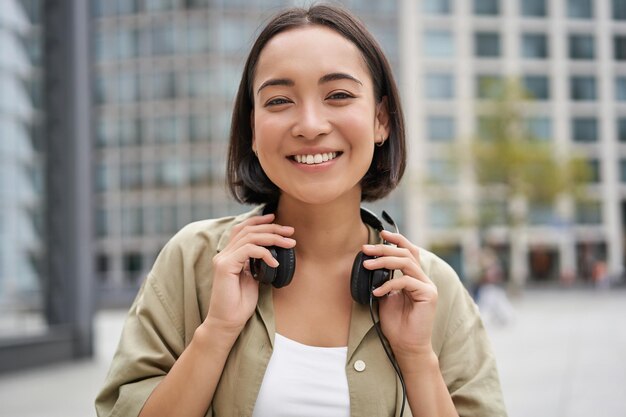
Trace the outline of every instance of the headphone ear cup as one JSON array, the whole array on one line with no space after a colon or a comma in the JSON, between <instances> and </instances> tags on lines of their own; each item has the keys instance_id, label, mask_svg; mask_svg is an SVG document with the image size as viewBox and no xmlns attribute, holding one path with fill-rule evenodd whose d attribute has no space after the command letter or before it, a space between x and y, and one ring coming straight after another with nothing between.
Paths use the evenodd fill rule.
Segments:
<instances>
[{"instance_id":1,"label":"headphone ear cup","mask_svg":"<svg viewBox=\"0 0 626 417\"><path fill-rule=\"evenodd\" d=\"M359 252L356 256L353 265L351 275L351 293L352 297L357 303L365 305L369 304L371 275L372 271L371 271L363 267L363 262L368 259L373 259L373 257L366 255L362 252Z\"/></svg>"},{"instance_id":2,"label":"headphone ear cup","mask_svg":"<svg viewBox=\"0 0 626 417\"><path fill-rule=\"evenodd\" d=\"M275 257L279 263L274 279L272 283L274 287L279 288L286 286L291 282L295 271L296 263L296 259L295 250L292 248L286 248L274 247L276 253Z\"/></svg>"},{"instance_id":3,"label":"headphone ear cup","mask_svg":"<svg viewBox=\"0 0 626 417\"><path fill-rule=\"evenodd\" d=\"M266 284L270 284L274 282L277 271L278 268L271 267L266 263L262 259L250 258L249 264L251 273L254 279L262 283ZM267 247L273 257L277 259L277 254L276 247Z\"/></svg>"},{"instance_id":4,"label":"headphone ear cup","mask_svg":"<svg viewBox=\"0 0 626 417\"><path fill-rule=\"evenodd\" d=\"M357 303L367 305L369 302L370 292L384 284L387 281L391 279L391 272L387 269L383 269L369 270L363 267L364 260L373 259L375 257L366 255L362 252L359 252L356 257L352 268L351 279L351 293L352 297Z\"/></svg>"}]
</instances>

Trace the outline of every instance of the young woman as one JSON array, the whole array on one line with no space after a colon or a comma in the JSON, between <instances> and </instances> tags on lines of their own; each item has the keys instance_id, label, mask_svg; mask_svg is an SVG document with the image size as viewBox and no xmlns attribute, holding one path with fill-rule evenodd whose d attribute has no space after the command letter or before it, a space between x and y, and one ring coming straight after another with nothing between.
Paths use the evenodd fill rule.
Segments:
<instances>
[{"instance_id":1,"label":"young woman","mask_svg":"<svg viewBox=\"0 0 626 417\"><path fill-rule=\"evenodd\" d=\"M496 368L477 309L451 268L432 254L415 246L401 234L384 231L376 217L360 210L361 202L383 198L397 186L405 166L405 141L401 107L389 64L374 39L358 20L342 8L320 5L307 9L290 9L277 15L259 35L246 62L233 113L228 169L229 185L238 201L260 205L251 212L239 216L193 223L179 232L163 249L130 310L107 381L95 404L99 416L399 416L405 395L409 402L403 416L505 416ZM374 290L374 311L402 378L398 377L373 324L367 300L354 301L355 276L382 270L397 271ZM283 268L294 276L271 286L252 277L262 269Z\"/></svg>"}]
</instances>

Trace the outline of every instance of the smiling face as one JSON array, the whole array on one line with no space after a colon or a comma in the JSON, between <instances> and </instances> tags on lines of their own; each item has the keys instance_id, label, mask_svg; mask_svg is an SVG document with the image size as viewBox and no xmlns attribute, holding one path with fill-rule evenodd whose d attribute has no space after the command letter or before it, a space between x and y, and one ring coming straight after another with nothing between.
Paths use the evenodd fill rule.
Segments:
<instances>
[{"instance_id":1,"label":"smiling face","mask_svg":"<svg viewBox=\"0 0 626 417\"><path fill-rule=\"evenodd\" d=\"M326 27L311 25L285 31L278 34L267 43L261 52L253 80L254 110L252 115L253 135L253 146L263 170L272 182L282 190L281 195L312 204L323 204L344 196L353 196L360 200L361 192L360 182L371 164L375 143L388 137L388 117L384 100L377 104L369 71L359 49L351 42L336 32Z\"/></svg>"}]
</instances>

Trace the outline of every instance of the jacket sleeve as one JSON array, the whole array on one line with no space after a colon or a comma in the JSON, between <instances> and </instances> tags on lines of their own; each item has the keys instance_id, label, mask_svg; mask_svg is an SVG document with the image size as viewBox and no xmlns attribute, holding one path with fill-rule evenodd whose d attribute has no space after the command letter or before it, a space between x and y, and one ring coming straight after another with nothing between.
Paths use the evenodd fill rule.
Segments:
<instances>
[{"instance_id":1,"label":"jacket sleeve","mask_svg":"<svg viewBox=\"0 0 626 417\"><path fill-rule=\"evenodd\" d=\"M210 242L213 235L207 235L204 230L213 231L213 224L204 223L185 227L167 243L157 258L151 271L143 284L128 313L116 352L113 359L103 387L96 399L96 409L98 417L133 417L138 415L146 401L154 389L169 371L190 341L195 329L201 322L202 314L198 299L196 267L210 264L210 258L214 245ZM205 270L202 275L207 280L210 273ZM207 416L213 413L210 409Z\"/></svg>"},{"instance_id":2,"label":"jacket sleeve","mask_svg":"<svg viewBox=\"0 0 626 417\"><path fill-rule=\"evenodd\" d=\"M437 257L431 266L429 274L437 286L440 295L438 304L440 320L437 331L439 335L436 349L442 374L460 417L478 416L503 417L507 415L502 395L496 363L488 338L476 305L452 268Z\"/></svg>"},{"instance_id":3,"label":"jacket sleeve","mask_svg":"<svg viewBox=\"0 0 626 417\"><path fill-rule=\"evenodd\" d=\"M96 400L96 409L98 417L130 417L138 415L147 399L172 366L184 349L184 341L180 326L167 302L155 276L151 273L144 283L129 311L122 333L118 347L110 367L104 386Z\"/></svg>"}]
</instances>

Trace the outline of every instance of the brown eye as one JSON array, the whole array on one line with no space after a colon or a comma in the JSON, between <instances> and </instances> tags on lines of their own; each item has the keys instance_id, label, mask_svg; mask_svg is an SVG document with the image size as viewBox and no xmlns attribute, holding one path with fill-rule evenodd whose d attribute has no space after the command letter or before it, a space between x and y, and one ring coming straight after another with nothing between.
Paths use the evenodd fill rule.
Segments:
<instances>
[{"instance_id":1,"label":"brown eye","mask_svg":"<svg viewBox=\"0 0 626 417\"><path fill-rule=\"evenodd\" d=\"M290 101L289 100L285 98L279 97L280 98L275 98L270 100L267 102L266 102L265 106L276 106L290 103Z\"/></svg>"}]
</instances>

